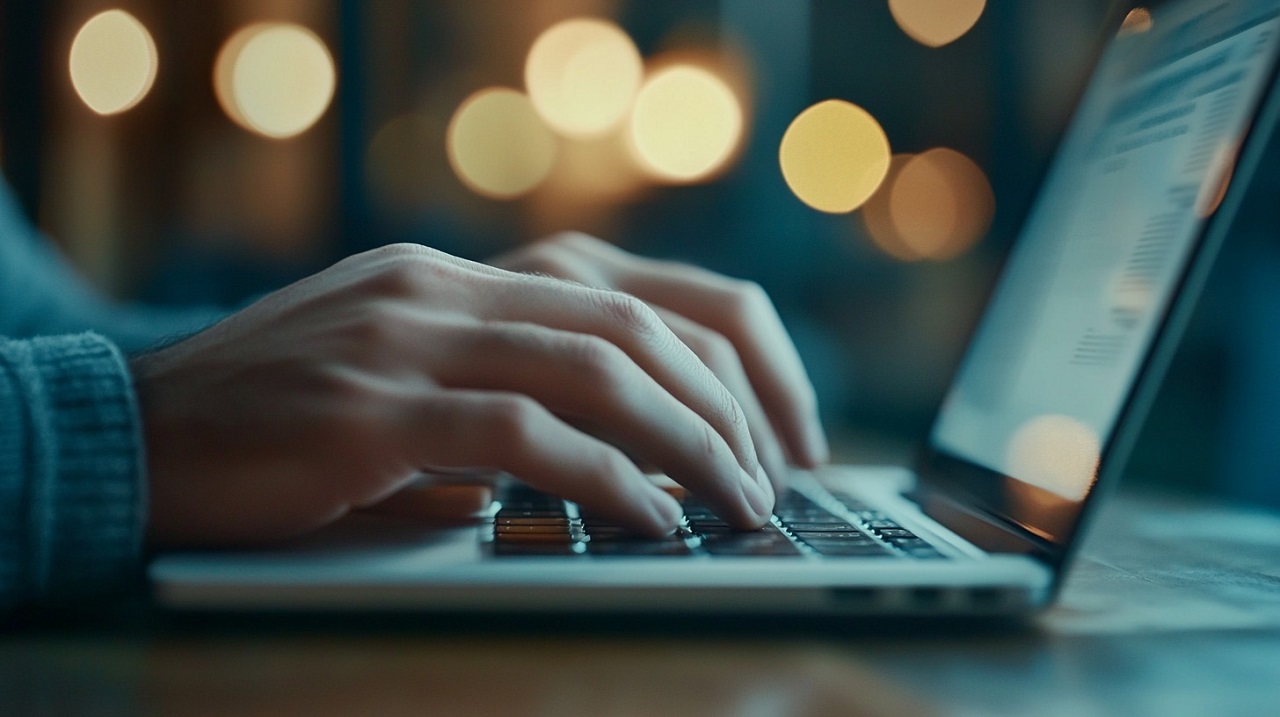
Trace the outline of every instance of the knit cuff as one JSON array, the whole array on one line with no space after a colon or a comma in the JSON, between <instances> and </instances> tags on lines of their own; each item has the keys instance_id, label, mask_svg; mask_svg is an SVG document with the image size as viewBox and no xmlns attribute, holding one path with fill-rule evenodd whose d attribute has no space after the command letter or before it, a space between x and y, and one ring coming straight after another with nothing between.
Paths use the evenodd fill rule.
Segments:
<instances>
[{"instance_id":1,"label":"knit cuff","mask_svg":"<svg viewBox=\"0 0 1280 717\"><path fill-rule=\"evenodd\" d=\"M140 561L145 515L145 483L140 422L127 363L113 343L92 334L8 343L9 366L18 380L20 398L26 402L26 494L23 501L25 522L25 598L40 601L64 598L81 598L121 587L135 577Z\"/></svg>"}]
</instances>

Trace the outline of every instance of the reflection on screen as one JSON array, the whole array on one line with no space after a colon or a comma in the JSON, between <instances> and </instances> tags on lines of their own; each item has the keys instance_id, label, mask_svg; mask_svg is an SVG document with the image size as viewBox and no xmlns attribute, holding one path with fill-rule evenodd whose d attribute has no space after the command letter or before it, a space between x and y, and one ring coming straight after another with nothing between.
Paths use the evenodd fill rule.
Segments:
<instances>
[{"instance_id":1,"label":"reflection on screen","mask_svg":"<svg viewBox=\"0 0 1280 717\"><path fill-rule=\"evenodd\" d=\"M1083 500L1094 482L1100 455L1206 218L1222 199L1239 145L1263 91L1277 46L1277 10L1273 2L1176 2L1156 8L1146 23L1127 24L1105 55L1042 190L979 331L932 433L934 447L1014 478L1071 503Z\"/></svg>"}]
</instances>

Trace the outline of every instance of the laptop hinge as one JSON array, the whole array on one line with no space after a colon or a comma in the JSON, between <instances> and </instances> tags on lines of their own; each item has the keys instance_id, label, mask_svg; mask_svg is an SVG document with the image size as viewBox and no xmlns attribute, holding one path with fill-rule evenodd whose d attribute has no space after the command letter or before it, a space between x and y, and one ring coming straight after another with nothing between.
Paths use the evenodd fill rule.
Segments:
<instances>
[{"instance_id":1,"label":"laptop hinge","mask_svg":"<svg viewBox=\"0 0 1280 717\"><path fill-rule=\"evenodd\" d=\"M989 553L1026 555L1053 564L1059 560L1059 547L996 515L977 509L922 483L918 483L908 495L921 509L924 513L979 548Z\"/></svg>"}]
</instances>

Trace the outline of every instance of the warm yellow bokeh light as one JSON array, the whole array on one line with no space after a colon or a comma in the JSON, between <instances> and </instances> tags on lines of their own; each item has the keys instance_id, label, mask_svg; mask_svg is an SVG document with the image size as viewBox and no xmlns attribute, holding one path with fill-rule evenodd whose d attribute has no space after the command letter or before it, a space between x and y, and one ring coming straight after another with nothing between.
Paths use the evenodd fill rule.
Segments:
<instances>
[{"instance_id":1,"label":"warm yellow bokeh light","mask_svg":"<svg viewBox=\"0 0 1280 717\"><path fill-rule=\"evenodd\" d=\"M315 124L328 108L333 98L336 85L336 71L333 59L323 41L306 27L282 23L265 23L246 27L231 37L222 48L215 64L214 83L218 99L227 115L248 130L273 138L288 138L302 133Z\"/></svg>"},{"instance_id":2,"label":"warm yellow bokeh light","mask_svg":"<svg viewBox=\"0 0 1280 717\"><path fill-rule=\"evenodd\" d=\"M889 8L899 27L911 38L928 47L940 47L958 39L968 32L979 20L986 6L986 0L889 0Z\"/></svg>"},{"instance_id":3,"label":"warm yellow bokeh light","mask_svg":"<svg viewBox=\"0 0 1280 717\"><path fill-rule=\"evenodd\" d=\"M77 34L70 49L69 64L70 76L76 92L89 108L103 116L123 112L137 105L147 94L153 85L158 69L158 53L152 37L144 26L129 13L116 9L103 12L88 20Z\"/></svg>"},{"instance_id":4,"label":"warm yellow bokeh light","mask_svg":"<svg viewBox=\"0 0 1280 717\"><path fill-rule=\"evenodd\" d=\"M566 135L583 137L604 134L621 123L630 109L643 79L643 60L632 39L617 25L603 20L580 18L558 23L543 33L531 47L525 66L526 86L535 108L552 128Z\"/></svg>"},{"instance_id":5,"label":"warm yellow bokeh light","mask_svg":"<svg viewBox=\"0 0 1280 717\"><path fill-rule=\"evenodd\" d=\"M515 90L500 88L492 88L479 91L464 101L452 118L447 133L447 150L450 163L458 177L472 190L482 195L498 199L511 199L529 192L544 181L554 166L557 155L557 140L535 109L527 96Z\"/></svg>"},{"instance_id":6,"label":"warm yellow bokeh light","mask_svg":"<svg viewBox=\"0 0 1280 717\"><path fill-rule=\"evenodd\" d=\"M903 242L893 224L890 202L893 188L902 169L915 155L911 154L898 154L893 156L888 172L880 187L862 207L859 213L867 232L874 244L886 254L901 261L917 261L924 258L914 251Z\"/></svg>"},{"instance_id":7,"label":"warm yellow bokeh light","mask_svg":"<svg viewBox=\"0 0 1280 717\"><path fill-rule=\"evenodd\" d=\"M1084 500L1095 480L1101 457L1101 445L1098 433L1081 421L1066 415L1048 414L1029 420L1018 429L1010 442L1006 456L1006 472L1011 476L1072 501Z\"/></svg>"},{"instance_id":8,"label":"warm yellow bokeh light","mask_svg":"<svg viewBox=\"0 0 1280 717\"><path fill-rule=\"evenodd\" d=\"M1153 26L1153 18L1151 12L1145 8L1140 7L1132 9L1128 12L1121 25L1118 35L1122 37L1148 32Z\"/></svg>"},{"instance_id":9,"label":"warm yellow bokeh light","mask_svg":"<svg viewBox=\"0 0 1280 717\"><path fill-rule=\"evenodd\" d=\"M787 184L801 201L818 210L830 213L848 213L858 208L874 194L888 173L891 157L889 141L879 123L862 108L843 100L827 100L805 110L792 123L784 135L780 150L780 166Z\"/></svg>"},{"instance_id":10,"label":"warm yellow bokeh light","mask_svg":"<svg viewBox=\"0 0 1280 717\"><path fill-rule=\"evenodd\" d=\"M897 243L922 259L947 260L966 252L986 234L994 215L995 198L985 172L963 154L947 148L936 148L920 154L905 163L889 188L889 210Z\"/></svg>"},{"instance_id":11,"label":"warm yellow bokeh light","mask_svg":"<svg viewBox=\"0 0 1280 717\"><path fill-rule=\"evenodd\" d=\"M630 126L631 141L641 165L656 179L677 183L689 183L707 179L725 167L742 141L744 130L744 112L741 102L724 80L706 68L677 63L658 71L645 82L636 99Z\"/></svg>"}]
</instances>

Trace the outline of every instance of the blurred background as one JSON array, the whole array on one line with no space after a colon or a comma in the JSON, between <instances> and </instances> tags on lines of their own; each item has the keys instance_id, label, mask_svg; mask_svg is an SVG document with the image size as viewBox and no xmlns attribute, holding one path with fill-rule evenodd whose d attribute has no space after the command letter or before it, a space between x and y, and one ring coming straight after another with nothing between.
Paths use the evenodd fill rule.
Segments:
<instances>
[{"instance_id":1,"label":"blurred background","mask_svg":"<svg viewBox=\"0 0 1280 717\"><path fill-rule=\"evenodd\" d=\"M479 260L563 229L585 230L638 253L687 260L760 283L771 292L814 377L842 459L905 461L927 425L1100 45L1123 16L1106 0L662 0L49 0L0 0L0 163L27 211L97 286L122 299L171 304L237 304L356 252L391 242L414 241ZM1133 469L1135 482L1280 505L1280 256L1274 198L1280 170L1267 162L1143 437Z\"/></svg>"}]
</instances>

